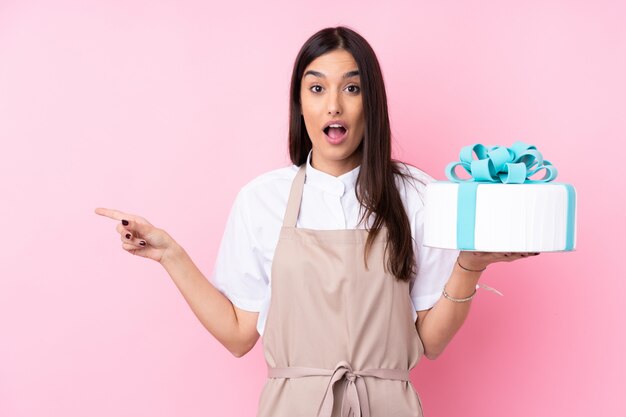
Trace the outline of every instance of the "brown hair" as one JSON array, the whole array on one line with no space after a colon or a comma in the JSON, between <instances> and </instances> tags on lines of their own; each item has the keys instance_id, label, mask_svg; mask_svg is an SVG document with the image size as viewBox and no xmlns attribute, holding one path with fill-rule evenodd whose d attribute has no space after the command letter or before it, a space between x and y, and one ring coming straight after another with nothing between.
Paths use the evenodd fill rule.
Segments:
<instances>
[{"instance_id":1,"label":"brown hair","mask_svg":"<svg viewBox=\"0 0 626 417\"><path fill-rule=\"evenodd\" d=\"M382 74L377 57L368 42L354 30L343 26L322 29L310 37L304 44L297 55L292 72L290 91L289 149L291 161L299 167L305 163L312 144L306 129L301 111L300 93L302 76L305 68L317 57L337 49L342 49L351 53L357 63L361 81L361 87L365 125L363 140L355 152L361 152L362 158L355 190L358 201L365 209L359 222L375 213L375 219L369 232L365 249L364 260L367 268L367 255L375 238L384 224L388 228L389 235L385 251L391 249L388 259L387 268L397 279L408 281L416 272L416 260L412 242L410 223L395 182L395 175L399 175L404 181L411 176L408 169L403 173L399 165L408 165L391 157L391 135L386 93Z\"/></svg>"}]
</instances>

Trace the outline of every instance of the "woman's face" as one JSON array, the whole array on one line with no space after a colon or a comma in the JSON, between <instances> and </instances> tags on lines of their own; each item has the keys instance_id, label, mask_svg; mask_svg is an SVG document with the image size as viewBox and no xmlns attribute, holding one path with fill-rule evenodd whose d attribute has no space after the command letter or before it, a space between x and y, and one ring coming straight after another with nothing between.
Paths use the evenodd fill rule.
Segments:
<instances>
[{"instance_id":1,"label":"woman's face","mask_svg":"<svg viewBox=\"0 0 626 417\"><path fill-rule=\"evenodd\" d=\"M341 48L320 56L314 60L305 68L300 93L304 122L313 147L311 163L315 168L335 176L348 172L360 165L361 153L355 152L363 140L365 124L358 66L351 53ZM327 127L329 123L335 121L343 127Z\"/></svg>"}]
</instances>

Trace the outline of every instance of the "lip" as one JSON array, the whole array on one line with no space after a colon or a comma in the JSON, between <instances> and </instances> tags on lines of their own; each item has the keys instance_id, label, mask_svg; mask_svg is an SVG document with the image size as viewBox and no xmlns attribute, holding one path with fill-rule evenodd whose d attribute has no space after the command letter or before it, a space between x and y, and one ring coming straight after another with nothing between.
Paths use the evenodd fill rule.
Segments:
<instances>
[{"instance_id":1,"label":"lip","mask_svg":"<svg viewBox=\"0 0 626 417\"><path fill-rule=\"evenodd\" d=\"M326 139L330 144L334 145L338 145L345 141L347 137L349 130L345 121L339 119L335 119L330 121L326 123L322 129L322 131ZM345 131L343 135L339 138L335 139L329 137L324 130L330 125L335 123L340 124L344 127Z\"/></svg>"},{"instance_id":2,"label":"lip","mask_svg":"<svg viewBox=\"0 0 626 417\"><path fill-rule=\"evenodd\" d=\"M338 145L342 143L346 140L348 135L348 131L346 130L342 136L338 138L332 138L327 135L326 134L325 132L323 133L328 143L332 144L333 145Z\"/></svg>"},{"instance_id":3,"label":"lip","mask_svg":"<svg viewBox=\"0 0 626 417\"><path fill-rule=\"evenodd\" d=\"M322 128L322 131L332 124L336 124L334 123L341 124L346 130L346 131L348 130L348 126L346 122L343 120L339 119L335 119L335 120L328 121Z\"/></svg>"}]
</instances>

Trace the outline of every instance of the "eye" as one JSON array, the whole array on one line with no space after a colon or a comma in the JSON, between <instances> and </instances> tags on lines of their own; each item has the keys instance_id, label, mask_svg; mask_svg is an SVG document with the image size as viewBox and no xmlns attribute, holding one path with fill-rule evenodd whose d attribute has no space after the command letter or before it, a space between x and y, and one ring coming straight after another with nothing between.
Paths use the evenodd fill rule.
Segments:
<instances>
[{"instance_id":1,"label":"eye","mask_svg":"<svg viewBox=\"0 0 626 417\"><path fill-rule=\"evenodd\" d=\"M360 88L358 85L352 84L348 86L347 85L346 89L355 88L351 91L348 92L352 93L356 94L360 92ZM320 90L313 90L316 88L320 88L320 89L324 88L319 85L315 84L316 85L313 85L308 89L315 93L318 93L322 91Z\"/></svg>"}]
</instances>

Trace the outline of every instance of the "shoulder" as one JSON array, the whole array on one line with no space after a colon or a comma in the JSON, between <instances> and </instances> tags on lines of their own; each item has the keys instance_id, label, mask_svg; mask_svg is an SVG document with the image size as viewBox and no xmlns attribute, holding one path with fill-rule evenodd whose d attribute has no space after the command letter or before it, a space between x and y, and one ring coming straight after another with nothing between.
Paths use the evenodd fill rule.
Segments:
<instances>
[{"instance_id":1,"label":"shoulder","mask_svg":"<svg viewBox=\"0 0 626 417\"><path fill-rule=\"evenodd\" d=\"M408 205L415 205L416 203L421 206L424 204L426 185L437 180L422 169L402 161L394 161L398 172L395 176L396 185L402 197Z\"/></svg>"},{"instance_id":2,"label":"shoulder","mask_svg":"<svg viewBox=\"0 0 626 417\"><path fill-rule=\"evenodd\" d=\"M298 170L297 165L291 165L278 168L259 174L251 179L241 187L236 197L234 205L242 225L254 243L256 250L262 252L266 259L270 259L277 242L283 220L291 185Z\"/></svg>"},{"instance_id":3,"label":"shoulder","mask_svg":"<svg viewBox=\"0 0 626 417\"><path fill-rule=\"evenodd\" d=\"M250 180L242 186L240 193L246 195L257 195L285 188L290 186L297 172L299 167L293 164L291 165L282 167L271 170L260 174Z\"/></svg>"},{"instance_id":4,"label":"shoulder","mask_svg":"<svg viewBox=\"0 0 626 417\"><path fill-rule=\"evenodd\" d=\"M259 215L267 210L257 210L261 208L269 209L270 212L279 212L280 208L286 203L291 185L299 167L292 164L291 165L278 168L264 172L252 178L241 187L234 203L247 212L249 216Z\"/></svg>"}]
</instances>

